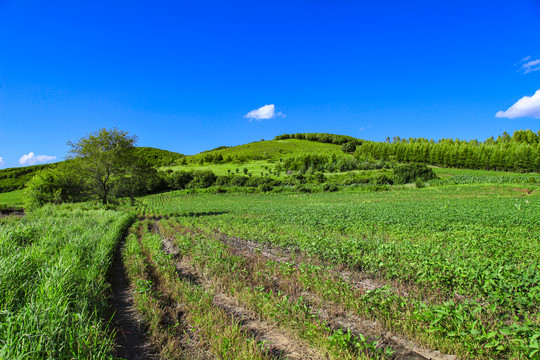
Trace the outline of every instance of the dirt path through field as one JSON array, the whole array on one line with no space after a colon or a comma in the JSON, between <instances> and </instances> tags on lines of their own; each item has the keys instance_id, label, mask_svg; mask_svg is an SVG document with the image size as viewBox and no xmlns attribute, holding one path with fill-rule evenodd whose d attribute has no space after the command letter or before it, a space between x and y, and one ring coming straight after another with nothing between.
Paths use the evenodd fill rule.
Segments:
<instances>
[{"instance_id":1,"label":"dirt path through field","mask_svg":"<svg viewBox=\"0 0 540 360\"><path fill-rule=\"evenodd\" d=\"M116 331L116 340L117 346L115 355L128 360L135 360L158 359L153 353L151 344L145 337L144 332L141 328L141 323L133 304L133 298L121 256L121 249L125 242L124 238L120 243L114 256L114 260L110 272L110 276L111 290L112 294L111 299L112 308L114 312L113 320L113 324Z\"/></svg>"}]
</instances>

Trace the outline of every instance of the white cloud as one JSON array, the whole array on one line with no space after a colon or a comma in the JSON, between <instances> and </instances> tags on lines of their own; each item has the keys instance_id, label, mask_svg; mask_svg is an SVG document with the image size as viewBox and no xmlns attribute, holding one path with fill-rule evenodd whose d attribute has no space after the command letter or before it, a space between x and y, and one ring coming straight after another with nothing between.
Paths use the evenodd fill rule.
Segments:
<instances>
[{"instance_id":1,"label":"white cloud","mask_svg":"<svg viewBox=\"0 0 540 360\"><path fill-rule=\"evenodd\" d=\"M3 158L4 157L0 157L0 167L4 166L5 162Z\"/></svg>"},{"instance_id":2,"label":"white cloud","mask_svg":"<svg viewBox=\"0 0 540 360\"><path fill-rule=\"evenodd\" d=\"M520 61L520 70L525 74L539 70L540 70L540 59L537 59L531 60L531 56L527 56Z\"/></svg>"},{"instance_id":3,"label":"white cloud","mask_svg":"<svg viewBox=\"0 0 540 360\"><path fill-rule=\"evenodd\" d=\"M507 118L511 119L525 117L532 117L540 120L540 90L537 90L532 97L526 96L523 97L519 100L506 111L501 111L497 112L495 116L499 118Z\"/></svg>"},{"instance_id":4,"label":"white cloud","mask_svg":"<svg viewBox=\"0 0 540 360\"><path fill-rule=\"evenodd\" d=\"M251 111L247 113L244 117L249 119L250 121L254 120L258 120L258 121L266 119L270 119L275 117L278 116L285 117L285 114L284 114L280 112L275 113L275 107L274 103L269 105L265 105L257 109Z\"/></svg>"},{"instance_id":5,"label":"white cloud","mask_svg":"<svg viewBox=\"0 0 540 360\"><path fill-rule=\"evenodd\" d=\"M32 152L29 152L31 153L22 156L19 160L19 164L26 166L34 165L40 163L44 163L52 161L56 159L56 156L40 155L36 155Z\"/></svg>"}]
</instances>

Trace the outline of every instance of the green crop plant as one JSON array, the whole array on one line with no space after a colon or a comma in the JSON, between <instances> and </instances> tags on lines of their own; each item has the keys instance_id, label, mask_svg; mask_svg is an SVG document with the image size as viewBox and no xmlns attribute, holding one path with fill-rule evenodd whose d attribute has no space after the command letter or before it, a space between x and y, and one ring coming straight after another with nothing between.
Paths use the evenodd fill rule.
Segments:
<instances>
[{"instance_id":1,"label":"green crop plant","mask_svg":"<svg viewBox=\"0 0 540 360\"><path fill-rule=\"evenodd\" d=\"M210 233L217 231L224 234L274 246L297 249L317 257L330 264L342 264L397 284L411 284L415 290L414 296L381 296L380 289L365 295L363 308L373 307L376 319L393 328L402 325L421 341L478 358L489 355L494 357L517 356L533 353L539 324L536 313L540 300L540 253L538 217L540 210L538 190L524 191L514 185L466 185L431 187L379 193L350 192L303 194L234 194L221 196L170 194L146 197L143 201L149 205L161 202L155 211L176 215L183 225ZM511 324L521 329L527 324L527 331L512 330ZM446 316L435 322L435 314Z\"/></svg>"}]
</instances>

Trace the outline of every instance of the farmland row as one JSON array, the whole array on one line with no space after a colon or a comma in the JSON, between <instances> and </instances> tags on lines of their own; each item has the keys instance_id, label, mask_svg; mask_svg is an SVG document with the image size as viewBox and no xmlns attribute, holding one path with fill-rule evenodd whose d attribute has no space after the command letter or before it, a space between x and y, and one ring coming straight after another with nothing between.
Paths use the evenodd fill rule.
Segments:
<instances>
[{"instance_id":1,"label":"farmland row","mask_svg":"<svg viewBox=\"0 0 540 360\"><path fill-rule=\"evenodd\" d=\"M238 196L195 196L161 197L157 204L152 196L145 201L162 213L176 214L183 226L209 234L251 240L255 243L292 249L315 258L330 266L322 267L317 276L335 273L340 266L362 273L368 281L378 282L387 286L377 286L361 295L352 296L363 310L360 315L374 319L387 329L414 338L422 344L467 358L523 358L537 355L540 324L536 310L540 301L539 230L537 216L540 212L537 193L522 193L519 189L471 186L460 188L429 189L380 194L343 194Z\"/></svg>"},{"instance_id":2,"label":"farmland row","mask_svg":"<svg viewBox=\"0 0 540 360\"><path fill-rule=\"evenodd\" d=\"M184 227L174 220L162 220L158 223L146 220L133 228L126 244L124 255L138 310L146 320L156 348L164 358L194 358L193 352L188 356L177 349L187 348L173 344L185 344L188 338L197 345L198 355L237 359L245 358L350 359L396 357L411 359L428 359L407 342L381 333L377 324L367 321L339 304L336 289L323 290L336 279L306 263L297 270L289 271L295 267L288 263L279 263L255 252L246 253L228 244L221 238ZM169 315L173 309L182 313L181 318ZM435 353L427 353L430 357L437 358Z\"/></svg>"}]
</instances>

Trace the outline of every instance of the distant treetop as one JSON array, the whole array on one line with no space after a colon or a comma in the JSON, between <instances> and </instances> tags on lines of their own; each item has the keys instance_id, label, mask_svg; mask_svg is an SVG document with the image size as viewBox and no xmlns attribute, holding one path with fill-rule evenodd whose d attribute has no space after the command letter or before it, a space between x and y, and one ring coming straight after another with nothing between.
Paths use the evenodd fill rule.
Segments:
<instances>
[{"instance_id":1,"label":"distant treetop","mask_svg":"<svg viewBox=\"0 0 540 360\"><path fill-rule=\"evenodd\" d=\"M345 143L350 143L356 145L361 145L364 141L364 140L345 135L337 135L325 133L298 133L294 134L285 134L277 136L273 139L276 140L295 139L313 141L324 143L327 143L339 145L343 145Z\"/></svg>"}]
</instances>

